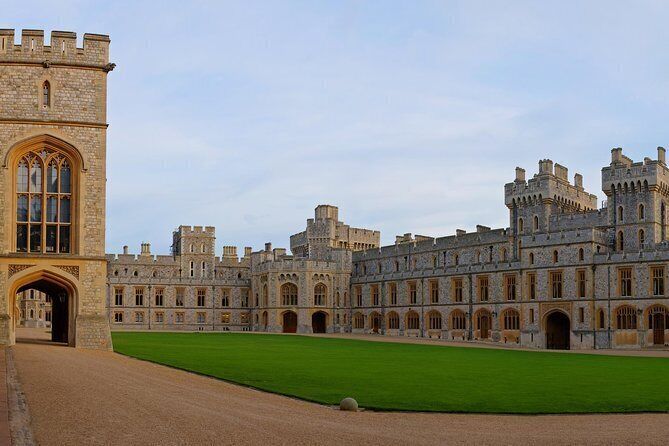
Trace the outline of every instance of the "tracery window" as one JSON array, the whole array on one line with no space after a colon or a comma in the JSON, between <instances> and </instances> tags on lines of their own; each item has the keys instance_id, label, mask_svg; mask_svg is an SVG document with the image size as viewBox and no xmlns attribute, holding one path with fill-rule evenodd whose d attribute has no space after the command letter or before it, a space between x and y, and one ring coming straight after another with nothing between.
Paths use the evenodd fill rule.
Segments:
<instances>
[{"instance_id":1,"label":"tracery window","mask_svg":"<svg viewBox=\"0 0 669 446\"><path fill-rule=\"evenodd\" d=\"M441 314L437 311L434 311L429 313L428 317L429 329L432 330L441 330L442 328L442 318Z\"/></svg>"},{"instance_id":2,"label":"tracery window","mask_svg":"<svg viewBox=\"0 0 669 446\"><path fill-rule=\"evenodd\" d=\"M317 306L322 306L326 305L326 287L324 284L320 283L315 286L314 291L314 305Z\"/></svg>"},{"instance_id":3,"label":"tracery window","mask_svg":"<svg viewBox=\"0 0 669 446\"><path fill-rule=\"evenodd\" d=\"M420 321L419 316L416 312L412 311L411 311L409 312L408 312L406 317L407 325L407 329L419 329L420 327Z\"/></svg>"},{"instance_id":4,"label":"tracery window","mask_svg":"<svg viewBox=\"0 0 669 446\"><path fill-rule=\"evenodd\" d=\"M71 253L72 170L72 163L64 153L50 149L43 149L39 151L31 151L21 156L16 166L16 252L55 253Z\"/></svg>"},{"instance_id":5,"label":"tracery window","mask_svg":"<svg viewBox=\"0 0 669 446\"><path fill-rule=\"evenodd\" d=\"M465 315L462 311L458 310L456 310L452 313L451 320L451 325L452 329L457 330L462 330L466 329L466 319Z\"/></svg>"},{"instance_id":6,"label":"tracery window","mask_svg":"<svg viewBox=\"0 0 669 446\"><path fill-rule=\"evenodd\" d=\"M504 312L503 321L504 319L504 330L519 330L520 322L520 315L518 311L514 309L509 309Z\"/></svg>"},{"instance_id":7,"label":"tracery window","mask_svg":"<svg viewBox=\"0 0 669 446\"><path fill-rule=\"evenodd\" d=\"M298 294L297 285L290 283L286 283L281 286L282 305L287 306L296 306L298 301Z\"/></svg>"},{"instance_id":8,"label":"tracery window","mask_svg":"<svg viewBox=\"0 0 669 446\"><path fill-rule=\"evenodd\" d=\"M42 90L43 98L43 105L46 109L46 107L50 107L51 103L51 90L49 81L44 81Z\"/></svg>"},{"instance_id":9,"label":"tracery window","mask_svg":"<svg viewBox=\"0 0 669 446\"><path fill-rule=\"evenodd\" d=\"M397 313L393 311L388 314L388 329L399 329L399 316Z\"/></svg>"},{"instance_id":10,"label":"tracery window","mask_svg":"<svg viewBox=\"0 0 669 446\"><path fill-rule=\"evenodd\" d=\"M620 307L616 312L617 329L637 329L637 313L635 308L629 306Z\"/></svg>"}]
</instances>

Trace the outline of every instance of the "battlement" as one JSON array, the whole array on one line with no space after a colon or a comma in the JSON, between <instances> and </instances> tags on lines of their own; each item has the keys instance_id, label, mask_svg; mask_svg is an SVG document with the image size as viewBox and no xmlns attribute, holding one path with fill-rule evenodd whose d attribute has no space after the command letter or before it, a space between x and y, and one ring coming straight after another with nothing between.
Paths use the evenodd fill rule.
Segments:
<instances>
[{"instance_id":1,"label":"battlement","mask_svg":"<svg viewBox=\"0 0 669 446\"><path fill-rule=\"evenodd\" d=\"M641 162L635 162L631 159L623 155L623 148L615 148L611 150L611 161L610 165L602 168L602 190L608 196L610 196L614 187L621 193L639 191L650 188L654 189L658 187L665 188L669 187L669 170L666 165L666 150L662 147L657 147L657 160L647 157Z\"/></svg>"},{"instance_id":2,"label":"battlement","mask_svg":"<svg viewBox=\"0 0 669 446\"><path fill-rule=\"evenodd\" d=\"M100 68L109 71L113 70L114 64L109 64L109 50L110 38L106 35L86 33L83 37L83 47L79 48L76 43L77 34L73 32L59 31L52 31L50 37L50 45L45 45L44 31L26 29L22 30L20 44L15 44L15 29L0 29L0 62L25 63L39 63L47 67L53 65L75 65Z\"/></svg>"},{"instance_id":3,"label":"battlement","mask_svg":"<svg viewBox=\"0 0 669 446\"><path fill-rule=\"evenodd\" d=\"M215 235L215 227L211 226L204 226L206 227L198 226L190 226L182 225L178 227L178 232L182 235L189 235L206 234Z\"/></svg>"}]
</instances>

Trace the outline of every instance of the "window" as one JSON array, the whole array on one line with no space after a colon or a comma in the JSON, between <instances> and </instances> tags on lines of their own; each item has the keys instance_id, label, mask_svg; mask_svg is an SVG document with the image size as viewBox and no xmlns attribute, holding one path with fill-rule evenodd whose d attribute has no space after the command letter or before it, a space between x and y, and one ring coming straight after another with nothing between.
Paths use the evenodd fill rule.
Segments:
<instances>
[{"instance_id":1,"label":"window","mask_svg":"<svg viewBox=\"0 0 669 446\"><path fill-rule=\"evenodd\" d=\"M397 313L393 311L388 314L388 329L399 329L399 316Z\"/></svg>"},{"instance_id":2,"label":"window","mask_svg":"<svg viewBox=\"0 0 669 446\"><path fill-rule=\"evenodd\" d=\"M356 304L359 308L360 307L363 305L363 301L362 288L359 286L355 288L356 298Z\"/></svg>"},{"instance_id":3,"label":"window","mask_svg":"<svg viewBox=\"0 0 669 446\"><path fill-rule=\"evenodd\" d=\"M555 250L553 252L553 263L557 263L559 258L558 252L559 251Z\"/></svg>"},{"instance_id":4,"label":"window","mask_svg":"<svg viewBox=\"0 0 669 446\"><path fill-rule=\"evenodd\" d=\"M190 277L194 277L194 263L195 262L191 261L189 267L190 265ZM192 250L192 246L191 244L191 248Z\"/></svg>"},{"instance_id":5,"label":"window","mask_svg":"<svg viewBox=\"0 0 669 446\"><path fill-rule=\"evenodd\" d=\"M163 323L164 321L164 313L162 312L156 312L155 315L155 322L158 323Z\"/></svg>"},{"instance_id":6,"label":"window","mask_svg":"<svg viewBox=\"0 0 669 446\"><path fill-rule=\"evenodd\" d=\"M373 306L377 306L380 304L379 299L379 289L378 285L372 285L371 288L372 304Z\"/></svg>"},{"instance_id":7,"label":"window","mask_svg":"<svg viewBox=\"0 0 669 446\"><path fill-rule=\"evenodd\" d=\"M530 323L534 323L534 318L535 320L534 316L535 312L534 314L534 309L530 309L529 316L530 314Z\"/></svg>"},{"instance_id":8,"label":"window","mask_svg":"<svg viewBox=\"0 0 669 446\"><path fill-rule=\"evenodd\" d=\"M652 292L654 296L664 296L664 266L657 266L651 267L652 287Z\"/></svg>"},{"instance_id":9,"label":"window","mask_svg":"<svg viewBox=\"0 0 669 446\"><path fill-rule=\"evenodd\" d=\"M580 323L584 323L585 316L584 313L584 309L583 307L579 307L579 321Z\"/></svg>"},{"instance_id":10,"label":"window","mask_svg":"<svg viewBox=\"0 0 669 446\"><path fill-rule=\"evenodd\" d=\"M363 314L359 313L356 313L353 317L353 328L356 329L360 329L364 328L364 318Z\"/></svg>"},{"instance_id":11,"label":"window","mask_svg":"<svg viewBox=\"0 0 669 446\"><path fill-rule=\"evenodd\" d=\"M144 293L144 288L142 287L136 287L135 290L135 305L138 306L142 306L144 305L143 301Z\"/></svg>"},{"instance_id":12,"label":"window","mask_svg":"<svg viewBox=\"0 0 669 446\"><path fill-rule=\"evenodd\" d=\"M202 262L201 265L201 277L206 277L207 273L206 262Z\"/></svg>"},{"instance_id":13,"label":"window","mask_svg":"<svg viewBox=\"0 0 669 446\"><path fill-rule=\"evenodd\" d=\"M433 311L428 314L428 326L430 330L441 330L442 328L442 317L440 313L436 311Z\"/></svg>"},{"instance_id":14,"label":"window","mask_svg":"<svg viewBox=\"0 0 669 446\"><path fill-rule=\"evenodd\" d=\"M184 323L185 321L185 313L183 312L176 312L175 315L175 323L180 324Z\"/></svg>"},{"instance_id":15,"label":"window","mask_svg":"<svg viewBox=\"0 0 669 446\"><path fill-rule=\"evenodd\" d=\"M121 312L115 312L114 315L114 322L117 323L123 323L123 313ZM50 312L47 312L47 320L50 320L51 315Z\"/></svg>"},{"instance_id":16,"label":"window","mask_svg":"<svg viewBox=\"0 0 669 446\"><path fill-rule=\"evenodd\" d=\"M639 248L644 248L645 242L645 233L643 229L640 229L638 232L638 238Z\"/></svg>"},{"instance_id":17,"label":"window","mask_svg":"<svg viewBox=\"0 0 669 446\"><path fill-rule=\"evenodd\" d=\"M463 282L462 278L453 278L452 281L452 297L454 302L462 302L463 300Z\"/></svg>"},{"instance_id":18,"label":"window","mask_svg":"<svg viewBox=\"0 0 669 446\"><path fill-rule=\"evenodd\" d=\"M184 305L184 289L182 288L176 288L175 306L178 307L183 307Z\"/></svg>"},{"instance_id":19,"label":"window","mask_svg":"<svg viewBox=\"0 0 669 446\"><path fill-rule=\"evenodd\" d=\"M267 307L269 304L268 292L268 288L266 284L263 285L262 294L262 298L263 306ZM339 306L339 298L337 298L337 306ZM339 294L337 294L337 297L339 297Z\"/></svg>"},{"instance_id":20,"label":"window","mask_svg":"<svg viewBox=\"0 0 669 446\"><path fill-rule=\"evenodd\" d=\"M622 206L619 206L618 209L618 222L621 223L624 221L624 210Z\"/></svg>"},{"instance_id":21,"label":"window","mask_svg":"<svg viewBox=\"0 0 669 446\"><path fill-rule=\"evenodd\" d=\"M51 89L49 81L44 81L42 88L42 104L44 108L47 108L51 106Z\"/></svg>"},{"instance_id":22,"label":"window","mask_svg":"<svg viewBox=\"0 0 669 446\"><path fill-rule=\"evenodd\" d=\"M625 306L620 308L616 312L617 329L637 329L637 317L636 308Z\"/></svg>"},{"instance_id":23,"label":"window","mask_svg":"<svg viewBox=\"0 0 669 446\"><path fill-rule=\"evenodd\" d=\"M221 306L224 307L229 307L230 303L230 290L228 289L223 289L222 291Z\"/></svg>"},{"instance_id":24,"label":"window","mask_svg":"<svg viewBox=\"0 0 669 446\"><path fill-rule=\"evenodd\" d=\"M539 228L539 221L538 216L535 215L533 218L533 228L536 232Z\"/></svg>"},{"instance_id":25,"label":"window","mask_svg":"<svg viewBox=\"0 0 669 446\"><path fill-rule=\"evenodd\" d=\"M196 317L197 322L198 324L202 324L206 323L206 313L204 312L197 312Z\"/></svg>"},{"instance_id":26,"label":"window","mask_svg":"<svg viewBox=\"0 0 669 446\"><path fill-rule=\"evenodd\" d=\"M417 302L417 290L416 283L414 282L408 282L407 287L408 285L409 303L412 304L416 304Z\"/></svg>"},{"instance_id":27,"label":"window","mask_svg":"<svg viewBox=\"0 0 669 446\"><path fill-rule=\"evenodd\" d=\"M221 313L221 323L224 324L229 324L230 322L230 313Z\"/></svg>"},{"instance_id":28,"label":"window","mask_svg":"<svg viewBox=\"0 0 669 446\"><path fill-rule=\"evenodd\" d=\"M135 322L138 323L143 323L144 321L144 312L135 312Z\"/></svg>"},{"instance_id":29,"label":"window","mask_svg":"<svg viewBox=\"0 0 669 446\"><path fill-rule=\"evenodd\" d=\"M551 295L553 299L558 299L562 298L562 272L549 272L550 279Z\"/></svg>"},{"instance_id":30,"label":"window","mask_svg":"<svg viewBox=\"0 0 669 446\"><path fill-rule=\"evenodd\" d=\"M241 306L244 307L249 307L249 290L245 288L244 288L242 289L241 290ZM297 304L298 303L294 304L297 305Z\"/></svg>"},{"instance_id":31,"label":"window","mask_svg":"<svg viewBox=\"0 0 669 446\"><path fill-rule=\"evenodd\" d=\"M477 279L478 284L477 288L478 292L479 301L483 302L487 302L489 299L489 280L488 276L479 276Z\"/></svg>"},{"instance_id":32,"label":"window","mask_svg":"<svg viewBox=\"0 0 669 446\"><path fill-rule=\"evenodd\" d=\"M505 294L506 300L512 301L516 299L516 275L505 275Z\"/></svg>"},{"instance_id":33,"label":"window","mask_svg":"<svg viewBox=\"0 0 669 446\"><path fill-rule=\"evenodd\" d=\"M416 312L412 311L408 312L406 317L407 325L407 329L412 330L416 330L420 328L420 321L419 316Z\"/></svg>"},{"instance_id":34,"label":"window","mask_svg":"<svg viewBox=\"0 0 669 446\"><path fill-rule=\"evenodd\" d=\"M639 204L638 211L638 219L640 220L644 220L645 218L645 209L643 204Z\"/></svg>"},{"instance_id":35,"label":"window","mask_svg":"<svg viewBox=\"0 0 669 446\"><path fill-rule=\"evenodd\" d=\"M393 305L397 305L397 285L394 283L390 283L389 286L390 300L390 304Z\"/></svg>"},{"instance_id":36,"label":"window","mask_svg":"<svg viewBox=\"0 0 669 446\"><path fill-rule=\"evenodd\" d=\"M454 264L455 266L459 265L459 256L460 255L456 254L454 256Z\"/></svg>"},{"instance_id":37,"label":"window","mask_svg":"<svg viewBox=\"0 0 669 446\"><path fill-rule=\"evenodd\" d=\"M522 218L519 218L518 223L518 230L519 232L523 232L524 228L524 223Z\"/></svg>"},{"instance_id":38,"label":"window","mask_svg":"<svg viewBox=\"0 0 669 446\"><path fill-rule=\"evenodd\" d=\"M281 286L282 305L287 306L296 306L298 302L298 290L296 285L292 283L286 283Z\"/></svg>"},{"instance_id":39,"label":"window","mask_svg":"<svg viewBox=\"0 0 669 446\"><path fill-rule=\"evenodd\" d=\"M17 252L71 253L71 232L72 174L71 163L65 154L50 148L41 147L40 152L31 151L22 156L17 163L16 170L16 247Z\"/></svg>"},{"instance_id":40,"label":"window","mask_svg":"<svg viewBox=\"0 0 669 446\"><path fill-rule=\"evenodd\" d=\"M579 248L578 254L578 258L580 262L584 261L584 250L583 248Z\"/></svg>"},{"instance_id":41,"label":"window","mask_svg":"<svg viewBox=\"0 0 669 446\"><path fill-rule=\"evenodd\" d=\"M466 321L465 314L461 311L457 310L452 313L451 320L451 325L453 330L462 330L466 329Z\"/></svg>"},{"instance_id":42,"label":"window","mask_svg":"<svg viewBox=\"0 0 669 446\"><path fill-rule=\"evenodd\" d=\"M584 270L577 270L576 273L577 297L582 298L586 297L586 271Z\"/></svg>"},{"instance_id":43,"label":"window","mask_svg":"<svg viewBox=\"0 0 669 446\"><path fill-rule=\"evenodd\" d=\"M439 286L438 281L434 280L430 281L429 285L430 289L430 302L434 304L435 304L439 302Z\"/></svg>"},{"instance_id":44,"label":"window","mask_svg":"<svg viewBox=\"0 0 669 446\"><path fill-rule=\"evenodd\" d=\"M314 305L317 306L322 306L326 305L326 294L327 290L325 285L321 283L320 283L315 286L314 291Z\"/></svg>"},{"instance_id":45,"label":"window","mask_svg":"<svg viewBox=\"0 0 669 446\"><path fill-rule=\"evenodd\" d=\"M597 324L599 329L604 329L605 327L605 315L603 310L601 308L598 312L598 315L597 320L598 318Z\"/></svg>"},{"instance_id":46,"label":"window","mask_svg":"<svg viewBox=\"0 0 669 446\"><path fill-rule=\"evenodd\" d=\"M617 246L620 251L624 250L624 239L623 232L619 230L618 235Z\"/></svg>"},{"instance_id":47,"label":"window","mask_svg":"<svg viewBox=\"0 0 669 446\"><path fill-rule=\"evenodd\" d=\"M250 323L250 314L248 313L241 313L240 316L240 323L245 325Z\"/></svg>"},{"instance_id":48,"label":"window","mask_svg":"<svg viewBox=\"0 0 669 446\"><path fill-rule=\"evenodd\" d=\"M507 260L507 252L506 248L503 248L501 251L501 260L504 262L508 261Z\"/></svg>"},{"instance_id":49,"label":"window","mask_svg":"<svg viewBox=\"0 0 669 446\"><path fill-rule=\"evenodd\" d=\"M529 253L529 264L532 265L534 264L534 255L533 253Z\"/></svg>"},{"instance_id":50,"label":"window","mask_svg":"<svg viewBox=\"0 0 669 446\"><path fill-rule=\"evenodd\" d=\"M632 297L632 272L631 268L619 268L619 295L623 297Z\"/></svg>"},{"instance_id":51,"label":"window","mask_svg":"<svg viewBox=\"0 0 669 446\"><path fill-rule=\"evenodd\" d=\"M121 287L115 287L114 290L114 301L116 306L122 306L123 304L123 288Z\"/></svg>"},{"instance_id":52,"label":"window","mask_svg":"<svg viewBox=\"0 0 669 446\"><path fill-rule=\"evenodd\" d=\"M535 300L536 298L536 284L537 282L536 277L536 273L529 273L527 277L528 277L528 296L530 300Z\"/></svg>"},{"instance_id":53,"label":"window","mask_svg":"<svg viewBox=\"0 0 669 446\"><path fill-rule=\"evenodd\" d=\"M156 288L155 291L155 306L163 306L164 302L164 289L162 288Z\"/></svg>"},{"instance_id":54,"label":"window","mask_svg":"<svg viewBox=\"0 0 669 446\"><path fill-rule=\"evenodd\" d=\"M518 311L514 309L508 309L503 314L503 322L505 330L519 330L520 324L519 319L520 321L520 316Z\"/></svg>"},{"instance_id":55,"label":"window","mask_svg":"<svg viewBox=\"0 0 669 446\"><path fill-rule=\"evenodd\" d=\"M197 305L198 307L202 307L206 306L206 289L204 288L197 288Z\"/></svg>"}]
</instances>

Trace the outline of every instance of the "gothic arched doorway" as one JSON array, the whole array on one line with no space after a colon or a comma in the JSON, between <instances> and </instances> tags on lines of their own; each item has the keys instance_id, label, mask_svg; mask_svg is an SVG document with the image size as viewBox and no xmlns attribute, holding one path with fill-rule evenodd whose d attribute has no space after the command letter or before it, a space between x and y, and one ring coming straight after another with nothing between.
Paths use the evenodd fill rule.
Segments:
<instances>
[{"instance_id":1,"label":"gothic arched doorway","mask_svg":"<svg viewBox=\"0 0 669 446\"><path fill-rule=\"evenodd\" d=\"M570 321L568 316L560 311L555 311L547 315L546 320L546 349L557 349L566 350L570 349Z\"/></svg>"},{"instance_id":2,"label":"gothic arched doorway","mask_svg":"<svg viewBox=\"0 0 669 446\"><path fill-rule=\"evenodd\" d=\"M315 312L312 316L312 329L313 333L326 333L326 324L327 316L324 312L318 311L320 312Z\"/></svg>"},{"instance_id":3,"label":"gothic arched doorway","mask_svg":"<svg viewBox=\"0 0 669 446\"><path fill-rule=\"evenodd\" d=\"M292 311L287 311L283 313L282 320L283 333L297 333L297 314Z\"/></svg>"},{"instance_id":4,"label":"gothic arched doorway","mask_svg":"<svg viewBox=\"0 0 669 446\"><path fill-rule=\"evenodd\" d=\"M373 333L379 333L380 329L381 321L381 315L375 312L371 314L370 321L371 328Z\"/></svg>"}]
</instances>

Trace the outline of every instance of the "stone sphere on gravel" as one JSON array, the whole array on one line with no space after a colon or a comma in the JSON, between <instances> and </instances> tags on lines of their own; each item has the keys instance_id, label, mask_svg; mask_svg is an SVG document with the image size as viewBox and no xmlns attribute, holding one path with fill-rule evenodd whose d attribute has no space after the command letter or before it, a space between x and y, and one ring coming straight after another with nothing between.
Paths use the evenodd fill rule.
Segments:
<instances>
[{"instance_id":1,"label":"stone sphere on gravel","mask_svg":"<svg viewBox=\"0 0 669 446\"><path fill-rule=\"evenodd\" d=\"M340 410L347 411L357 411L358 409L358 404L356 400L350 397L348 397L341 400L340 405Z\"/></svg>"}]
</instances>

